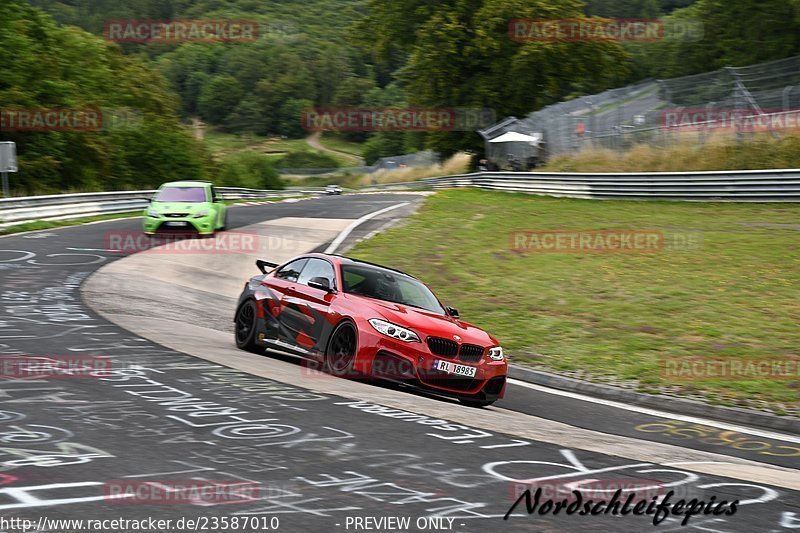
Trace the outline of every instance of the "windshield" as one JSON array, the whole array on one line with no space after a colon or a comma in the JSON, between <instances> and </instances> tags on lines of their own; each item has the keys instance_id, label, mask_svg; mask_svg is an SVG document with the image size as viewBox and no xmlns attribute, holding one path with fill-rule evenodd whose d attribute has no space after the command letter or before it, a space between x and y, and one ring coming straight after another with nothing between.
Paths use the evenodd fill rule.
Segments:
<instances>
[{"instance_id":1,"label":"windshield","mask_svg":"<svg viewBox=\"0 0 800 533\"><path fill-rule=\"evenodd\" d=\"M384 268L360 265L342 265L342 272L344 287L344 292L371 298L407 305L440 314L444 314L444 310L434 294L422 283L408 276Z\"/></svg>"},{"instance_id":2,"label":"windshield","mask_svg":"<svg viewBox=\"0 0 800 533\"><path fill-rule=\"evenodd\" d=\"M154 201L161 202L192 203L201 203L207 201L206 195L206 191L204 187L167 187L160 190Z\"/></svg>"}]
</instances>

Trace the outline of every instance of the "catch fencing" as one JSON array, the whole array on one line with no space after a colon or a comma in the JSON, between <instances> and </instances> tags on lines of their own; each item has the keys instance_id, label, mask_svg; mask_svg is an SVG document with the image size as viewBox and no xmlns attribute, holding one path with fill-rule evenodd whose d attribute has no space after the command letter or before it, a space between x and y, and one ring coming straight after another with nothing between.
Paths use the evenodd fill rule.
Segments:
<instances>
[{"instance_id":1,"label":"catch fencing","mask_svg":"<svg viewBox=\"0 0 800 533\"><path fill-rule=\"evenodd\" d=\"M687 142L703 145L716 135L729 135L738 142L758 133L767 133L779 138L788 130L800 130L797 113L800 108L800 56L780 60L744 67L728 67L702 74L662 80L646 80L637 84L548 106L521 119L510 117L479 133L488 141L510 131L531 135L543 134L540 161L561 155L573 154L587 148L602 148L625 151L640 143L664 148ZM518 143L495 145L487 143L487 155L500 169L511 169L510 160L523 162L530 152L530 148Z\"/></svg>"}]
</instances>

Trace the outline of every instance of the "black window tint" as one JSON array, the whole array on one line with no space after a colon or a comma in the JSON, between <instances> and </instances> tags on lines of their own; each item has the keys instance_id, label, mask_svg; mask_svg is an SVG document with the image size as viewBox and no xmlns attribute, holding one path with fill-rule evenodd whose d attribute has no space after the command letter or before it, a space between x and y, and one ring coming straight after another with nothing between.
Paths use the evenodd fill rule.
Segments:
<instances>
[{"instance_id":1,"label":"black window tint","mask_svg":"<svg viewBox=\"0 0 800 533\"><path fill-rule=\"evenodd\" d=\"M291 282L296 282L304 266L308 260L304 258L291 262L280 269L276 274L276 278L285 280Z\"/></svg>"},{"instance_id":2,"label":"black window tint","mask_svg":"<svg viewBox=\"0 0 800 533\"><path fill-rule=\"evenodd\" d=\"M357 286L365 279L365 276L359 274L359 273L349 269L342 269L343 283L344 287L344 291L348 293L353 292L351 289L352 287Z\"/></svg>"},{"instance_id":3,"label":"black window tint","mask_svg":"<svg viewBox=\"0 0 800 533\"><path fill-rule=\"evenodd\" d=\"M308 285L309 280L318 277L326 278L329 282L329 287L336 288L334 267L327 261L321 259L311 258L302 270L302 273L298 280L299 283Z\"/></svg>"},{"instance_id":4,"label":"black window tint","mask_svg":"<svg viewBox=\"0 0 800 533\"><path fill-rule=\"evenodd\" d=\"M415 279L400 273L378 267L358 265L342 265L342 272L344 292L357 295L416 307L444 315L444 310L439 302L430 290L423 284Z\"/></svg>"},{"instance_id":5,"label":"black window tint","mask_svg":"<svg viewBox=\"0 0 800 533\"><path fill-rule=\"evenodd\" d=\"M161 189L156 196L155 201L160 202L191 203L203 203L207 201L206 188L202 187L189 186L185 187L170 186Z\"/></svg>"}]
</instances>

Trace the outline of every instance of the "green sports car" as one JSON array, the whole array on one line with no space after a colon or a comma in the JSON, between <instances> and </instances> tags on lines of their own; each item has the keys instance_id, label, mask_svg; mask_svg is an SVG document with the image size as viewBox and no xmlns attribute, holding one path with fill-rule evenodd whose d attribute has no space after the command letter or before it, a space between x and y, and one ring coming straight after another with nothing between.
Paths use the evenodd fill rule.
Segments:
<instances>
[{"instance_id":1,"label":"green sports car","mask_svg":"<svg viewBox=\"0 0 800 533\"><path fill-rule=\"evenodd\" d=\"M149 206L144 213L143 232L148 235L153 235L158 233L195 232L200 235L213 235L216 230L224 230L227 226L227 207L210 182L200 181L182 181L163 184L152 198Z\"/></svg>"}]
</instances>

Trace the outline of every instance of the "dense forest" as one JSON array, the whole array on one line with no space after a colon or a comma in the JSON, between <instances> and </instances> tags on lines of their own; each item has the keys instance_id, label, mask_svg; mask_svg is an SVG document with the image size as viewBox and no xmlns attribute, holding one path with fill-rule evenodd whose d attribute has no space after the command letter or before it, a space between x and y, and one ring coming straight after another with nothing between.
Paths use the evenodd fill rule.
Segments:
<instances>
[{"instance_id":1,"label":"dense forest","mask_svg":"<svg viewBox=\"0 0 800 533\"><path fill-rule=\"evenodd\" d=\"M727 65L742 65L800 54L800 0L391 0L128 0L4 0L0 5L0 47L5 51L0 82L0 108L97 108L135 111L142 121L134 127L105 128L100 132L0 133L4 139L18 142L25 186L29 191L145 187L173 178L229 176L230 183L243 183L234 176L247 165L250 185L276 185L275 175L254 161L220 169L185 125L196 117L224 132L301 137L307 134L300 125L302 111L311 107L472 107L493 109L498 117L526 114L548 104L652 77L661 78L700 73ZM666 39L653 43L582 42L515 42L507 36L510 19L575 18L583 16L700 21L704 32L697 40ZM118 19L191 20L247 19L259 22L260 34L254 42L220 43L112 43L103 39L104 24ZM444 154L481 149L481 140L473 131L426 133L347 133L348 139L366 143L372 158L431 147Z\"/></svg>"},{"instance_id":2,"label":"dense forest","mask_svg":"<svg viewBox=\"0 0 800 533\"><path fill-rule=\"evenodd\" d=\"M168 81L139 57L123 54L121 50L77 28L57 25L48 15L27 5L24 0L3 0L0 4L0 48L3 52L0 82L0 109L126 109L135 111L141 120L131 127L108 128L95 132L70 132L25 133L1 132L3 140L16 141L18 148L22 182L26 189L41 191L83 190L138 187L167 176L185 178L205 176L207 161L202 150L185 131L178 119L179 100L171 90Z\"/></svg>"}]
</instances>

